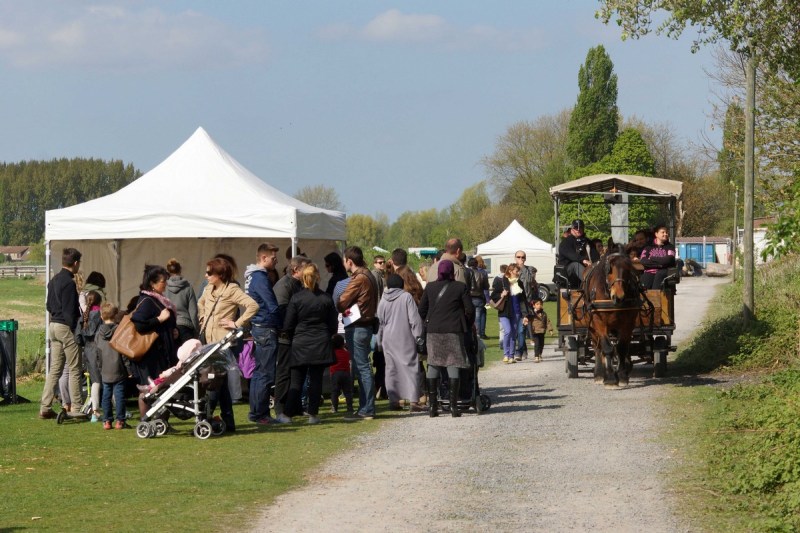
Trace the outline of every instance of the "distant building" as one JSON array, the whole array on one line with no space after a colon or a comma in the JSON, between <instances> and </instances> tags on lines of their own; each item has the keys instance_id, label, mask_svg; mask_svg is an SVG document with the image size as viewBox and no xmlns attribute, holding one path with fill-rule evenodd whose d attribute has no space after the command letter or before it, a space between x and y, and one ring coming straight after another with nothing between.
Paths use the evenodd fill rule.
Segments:
<instances>
[{"instance_id":1,"label":"distant building","mask_svg":"<svg viewBox=\"0 0 800 533\"><path fill-rule=\"evenodd\" d=\"M25 261L28 259L30 252L30 246L6 246L4 247L0 247L0 254L4 255L7 261L18 262Z\"/></svg>"}]
</instances>

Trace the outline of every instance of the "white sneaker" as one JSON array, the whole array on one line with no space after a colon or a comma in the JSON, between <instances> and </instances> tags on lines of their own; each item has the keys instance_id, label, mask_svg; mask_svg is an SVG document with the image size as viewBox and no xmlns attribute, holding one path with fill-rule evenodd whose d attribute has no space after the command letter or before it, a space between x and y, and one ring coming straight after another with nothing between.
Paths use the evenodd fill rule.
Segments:
<instances>
[{"instance_id":1,"label":"white sneaker","mask_svg":"<svg viewBox=\"0 0 800 533\"><path fill-rule=\"evenodd\" d=\"M275 418L276 422L280 424L291 424L292 422L292 418L291 418L286 415L282 413Z\"/></svg>"},{"instance_id":2,"label":"white sneaker","mask_svg":"<svg viewBox=\"0 0 800 533\"><path fill-rule=\"evenodd\" d=\"M317 416L310 415L308 420L308 424L311 425L319 424L320 422L320 418Z\"/></svg>"}]
</instances>

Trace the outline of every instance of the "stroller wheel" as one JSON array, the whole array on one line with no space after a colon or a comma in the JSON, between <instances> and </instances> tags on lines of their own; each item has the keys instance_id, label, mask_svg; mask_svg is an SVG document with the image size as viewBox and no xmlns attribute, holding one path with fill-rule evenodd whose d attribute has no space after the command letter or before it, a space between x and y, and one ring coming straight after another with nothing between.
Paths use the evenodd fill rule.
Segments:
<instances>
[{"instance_id":1,"label":"stroller wheel","mask_svg":"<svg viewBox=\"0 0 800 533\"><path fill-rule=\"evenodd\" d=\"M479 412L486 411L491 407L491 400L489 396L484 394L481 394L477 403L475 404L480 404L481 408L480 408Z\"/></svg>"},{"instance_id":2,"label":"stroller wheel","mask_svg":"<svg viewBox=\"0 0 800 533\"><path fill-rule=\"evenodd\" d=\"M166 434L169 428L168 424L164 421L160 419L155 419L152 423L156 436L162 436Z\"/></svg>"},{"instance_id":3,"label":"stroller wheel","mask_svg":"<svg viewBox=\"0 0 800 533\"><path fill-rule=\"evenodd\" d=\"M223 435L226 429L226 423L222 420L213 420L211 423L212 435L217 436Z\"/></svg>"},{"instance_id":4,"label":"stroller wheel","mask_svg":"<svg viewBox=\"0 0 800 533\"><path fill-rule=\"evenodd\" d=\"M145 421L140 421L136 428L136 433L139 438L146 438L150 437L151 428L150 423Z\"/></svg>"},{"instance_id":5,"label":"stroller wheel","mask_svg":"<svg viewBox=\"0 0 800 533\"><path fill-rule=\"evenodd\" d=\"M57 424L63 424L64 421L66 417L66 411L62 410L57 414L56 419Z\"/></svg>"},{"instance_id":6,"label":"stroller wheel","mask_svg":"<svg viewBox=\"0 0 800 533\"><path fill-rule=\"evenodd\" d=\"M195 426L193 432L195 436L199 439L204 440L209 438L213 433L211 424L206 421L199 421Z\"/></svg>"}]
</instances>

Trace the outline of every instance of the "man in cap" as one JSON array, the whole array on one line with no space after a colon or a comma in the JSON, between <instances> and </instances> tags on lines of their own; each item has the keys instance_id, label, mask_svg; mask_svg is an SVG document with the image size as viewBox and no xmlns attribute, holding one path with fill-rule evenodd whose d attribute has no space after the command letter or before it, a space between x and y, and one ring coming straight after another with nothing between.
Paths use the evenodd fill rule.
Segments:
<instances>
[{"instance_id":1,"label":"man in cap","mask_svg":"<svg viewBox=\"0 0 800 533\"><path fill-rule=\"evenodd\" d=\"M572 286L579 286L583 278L584 270L594 262L599 261L599 254L584 234L584 222L580 219L576 219L571 222L568 236L562 240L559 246L559 264L566 266L567 275Z\"/></svg>"}]
</instances>

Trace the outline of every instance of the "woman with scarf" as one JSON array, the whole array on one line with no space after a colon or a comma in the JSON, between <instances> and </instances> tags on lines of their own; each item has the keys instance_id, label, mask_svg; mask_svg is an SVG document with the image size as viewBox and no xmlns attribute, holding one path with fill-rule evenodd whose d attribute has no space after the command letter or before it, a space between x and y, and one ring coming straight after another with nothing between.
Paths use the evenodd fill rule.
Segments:
<instances>
[{"instance_id":1,"label":"woman with scarf","mask_svg":"<svg viewBox=\"0 0 800 533\"><path fill-rule=\"evenodd\" d=\"M131 319L138 333L143 334L155 331L159 335L146 354L139 361L132 361L135 376L140 385L147 385L150 379L156 379L161 372L177 364L177 337L176 314L175 306L164 294L169 276L168 272L161 266L146 265L138 299L135 308L132 312Z\"/></svg>"},{"instance_id":2,"label":"woman with scarf","mask_svg":"<svg viewBox=\"0 0 800 533\"><path fill-rule=\"evenodd\" d=\"M502 310L498 310L498 318L505 333L502 341L503 363L514 363L521 359L521 354L524 348L524 331L522 327L522 317L527 316L527 307L522 286L519 282L519 268L516 264L512 264L507 267L503 276L495 278L490 297L493 302L499 302L502 297L505 302Z\"/></svg>"},{"instance_id":3,"label":"woman with scarf","mask_svg":"<svg viewBox=\"0 0 800 533\"><path fill-rule=\"evenodd\" d=\"M448 260L442 260L437 265L437 280L426 285L419 307L419 314L427 323L427 334L428 368L427 372L429 395L429 415L433 417L438 416L438 383L441 376L446 373L449 377L451 416L456 417L460 416L457 404L459 396L460 382L459 370L470 366L466 349L466 336L471 333L475 315L474 307L465 284L454 279L454 264Z\"/></svg>"}]
</instances>

